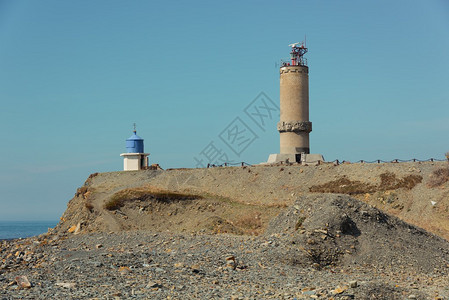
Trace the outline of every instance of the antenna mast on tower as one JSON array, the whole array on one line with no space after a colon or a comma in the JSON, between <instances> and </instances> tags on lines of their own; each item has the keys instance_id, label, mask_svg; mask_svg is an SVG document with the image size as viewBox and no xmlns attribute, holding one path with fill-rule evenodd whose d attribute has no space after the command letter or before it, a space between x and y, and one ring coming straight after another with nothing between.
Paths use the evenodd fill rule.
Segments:
<instances>
[{"instance_id":1,"label":"antenna mast on tower","mask_svg":"<svg viewBox=\"0 0 449 300\"><path fill-rule=\"evenodd\" d=\"M305 42L298 42L288 45L293 48L292 49L290 53L291 59L291 65L294 66L306 66L307 64L307 60L303 57L308 51L308 50L305 45Z\"/></svg>"}]
</instances>

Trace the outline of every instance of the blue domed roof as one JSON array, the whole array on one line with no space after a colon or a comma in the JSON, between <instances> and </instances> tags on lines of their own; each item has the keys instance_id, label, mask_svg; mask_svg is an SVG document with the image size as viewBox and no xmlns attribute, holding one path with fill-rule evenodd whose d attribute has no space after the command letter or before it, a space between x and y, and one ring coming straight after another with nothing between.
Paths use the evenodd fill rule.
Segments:
<instances>
[{"instance_id":1,"label":"blue domed roof","mask_svg":"<svg viewBox=\"0 0 449 300\"><path fill-rule=\"evenodd\" d=\"M127 153L144 153L144 140L136 134L136 131L134 131L132 136L126 140L126 145Z\"/></svg>"},{"instance_id":2,"label":"blue domed roof","mask_svg":"<svg viewBox=\"0 0 449 300\"><path fill-rule=\"evenodd\" d=\"M137 135L135 131L134 131L133 135L126 140L143 140L142 138Z\"/></svg>"}]
</instances>

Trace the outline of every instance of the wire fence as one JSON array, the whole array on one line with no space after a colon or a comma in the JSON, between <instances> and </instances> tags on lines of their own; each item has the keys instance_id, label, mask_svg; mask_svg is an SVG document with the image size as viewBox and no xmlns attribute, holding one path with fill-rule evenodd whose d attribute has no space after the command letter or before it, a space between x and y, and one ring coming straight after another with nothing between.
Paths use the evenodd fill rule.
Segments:
<instances>
[{"instance_id":1,"label":"wire fence","mask_svg":"<svg viewBox=\"0 0 449 300\"><path fill-rule=\"evenodd\" d=\"M344 164L357 163L367 163L371 164L376 163L380 164L381 163L393 163L416 162L436 162L449 161L449 159L437 159L433 158L422 160L414 158L412 159L404 160L398 159L394 159L390 161L380 160L381 159L370 161L364 160L360 160L353 162L348 161L344 160L341 161L337 159L332 161L320 161L322 160L302 162L306 165L309 164L319 164L317 165L328 163L332 163L336 165ZM250 164L246 162L226 162L222 164L207 164L207 168L221 167L242 166L242 167L247 166L254 166L254 164ZM273 165L283 164L287 165L291 165L295 163L281 162L280 163L272 164Z\"/></svg>"},{"instance_id":2,"label":"wire fence","mask_svg":"<svg viewBox=\"0 0 449 300\"><path fill-rule=\"evenodd\" d=\"M361 160L355 162L345 161L346 160L340 161L337 159L333 161L330 162L333 163L339 164L348 163L394 163L413 162L432 162L443 161L447 161L447 159L437 159L433 158L422 160L414 158L412 159L407 160L395 159L390 161L380 160L381 159L371 161Z\"/></svg>"},{"instance_id":3,"label":"wire fence","mask_svg":"<svg viewBox=\"0 0 449 300\"><path fill-rule=\"evenodd\" d=\"M238 166L253 166L253 164L251 164L244 162L226 162L225 163L217 165L215 164L207 164L207 168L217 167L221 167Z\"/></svg>"}]
</instances>

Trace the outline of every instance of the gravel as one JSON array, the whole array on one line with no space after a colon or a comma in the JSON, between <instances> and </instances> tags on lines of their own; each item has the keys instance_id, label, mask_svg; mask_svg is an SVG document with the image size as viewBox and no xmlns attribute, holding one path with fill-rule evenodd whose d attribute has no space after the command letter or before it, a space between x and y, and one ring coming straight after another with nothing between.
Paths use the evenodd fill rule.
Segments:
<instances>
[{"instance_id":1,"label":"gravel","mask_svg":"<svg viewBox=\"0 0 449 300\"><path fill-rule=\"evenodd\" d=\"M449 237L447 213L449 182L437 187L431 187L433 172L447 164L431 162L427 163L322 165L318 166L264 166L186 170L123 172L92 174L68 204L68 208L55 229L37 237L0 242L0 299L276 299L449 299L449 242L440 237ZM114 194L124 189L148 187L201 194L203 198L186 202L154 203L146 200L132 201L115 211L106 211L103 206ZM313 186L332 187L339 182L348 182L371 191L354 195L311 193ZM372 186L381 187L383 174L394 174L393 185L401 184L412 175L423 180L412 186L372 192ZM337 189L346 190L340 184Z\"/></svg>"},{"instance_id":2,"label":"gravel","mask_svg":"<svg viewBox=\"0 0 449 300\"><path fill-rule=\"evenodd\" d=\"M187 234L147 231L136 231L109 233L68 234L50 233L31 238L1 242L0 287L0 299L183 299L188 298L211 299L443 299L449 298L448 273L448 242L442 239L403 222L396 218L380 214L378 210L347 196L326 194L299 198L269 225L266 234L258 236L241 236L222 234ZM322 256L322 262L303 254L314 249L328 250L329 257ZM18 284L18 276L25 276L31 284L31 288L21 288ZM336 217L346 213L344 218Z\"/></svg>"}]
</instances>

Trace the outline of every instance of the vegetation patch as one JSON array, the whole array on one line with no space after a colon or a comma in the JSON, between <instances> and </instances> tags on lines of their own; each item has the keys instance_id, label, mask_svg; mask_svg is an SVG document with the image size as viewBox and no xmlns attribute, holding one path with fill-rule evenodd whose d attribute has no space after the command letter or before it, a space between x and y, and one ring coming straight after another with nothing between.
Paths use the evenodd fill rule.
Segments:
<instances>
[{"instance_id":1,"label":"vegetation patch","mask_svg":"<svg viewBox=\"0 0 449 300\"><path fill-rule=\"evenodd\" d=\"M390 172L380 174L381 183L377 185L362 182L357 180L353 181L344 176L336 180L319 185L315 185L310 188L310 192L329 193L336 193L352 195L371 193L378 191L395 190L395 189L404 188L409 190L416 186L417 184L422 182L422 176L416 175L409 175L403 178L397 178L395 174Z\"/></svg>"},{"instance_id":2,"label":"vegetation patch","mask_svg":"<svg viewBox=\"0 0 449 300\"><path fill-rule=\"evenodd\" d=\"M89 210L91 213L94 209L94 207L92 203L90 202L85 202L85 208Z\"/></svg>"},{"instance_id":3,"label":"vegetation patch","mask_svg":"<svg viewBox=\"0 0 449 300\"><path fill-rule=\"evenodd\" d=\"M361 182L362 181L352 181L344 176L343 177L333 181L319 185L312 186L310 189L310 192L329 193L337 193L353 195L357 194L361 194L370 193L376 191L377 186Z\"/></svg>"},{"instance_id":4,"label":"vegetation patch","mask_svg":"<svg viewBox=\"0 0 449 300\"><path fill-rule=\"evenodd\" d=\"M378 190L383 190L381 191L389 190L393 190L401 188L404 188L410 190L417 185L417 184L422 182L422 176L418 175L409 175L403 178L397 178L395 174L390 172L388 172L380 175L381 182L378 188Z\"/></svg>"},{"instance_id":5,"label":"vegetation patch","mask_svg":"<svg viewBox=\"0 0 449 300\"><path fill-rule=\"evenodd\" d=\"M79 188L78 188L75 194L75 197L83 196L84 194L88 192L88 188L87 186L83 186Z\"/></svg>"},{"instance_id":6,"label":"vegetation patch","mask_svg":"<svg viewBox=\"0 0 449 300\"><path fill-rule=\"evenodd\" d=\"M242 230L232 224L233 223L221 217L217 216L212 216L214 217L211 217L207 220L208 224L208 229L212 231L212 232L216 234L220 234L224 233L229 234L243 235L244 233Z\"/></svg>"},{"instance_id":7,"label":"vegetation patch","mask_svg":"<svg viewBox=\"0 0 449 300\"><path fill-rule=\"evenodd\" d=\"M263 225L260 212L255 212L253 213L247 214L241 217L235 222L236 226L237 226L243 229L247 234L256 235L262 230Z\"/></svg>"},{"instance_id":8,"label":"vegetation patch","mask_svg":"<svg viewBox=\"0 0 449 300\"><path fill-rule=\"evenodd\" d=\"M440 168L436 170L433 172L429 181L428 184L431 187L436 187L440 186L449 181L449 167L445 167L447 168Z\"/></svg>"},{"instance_id":9,"label":"vegetation patch","mask_svg":"<svg viewBox=\"0 0 449 300\"><path fill-rule=\"evenodd\" d=\"M138 187L140 188L124 189L116 193L104 204L104 208L108 210L115 210L125 205L125 203L138 200L143 201L147 201L147 200L165 203L169 203L177 201L189 200L198 199L202 199L202 196L199 195L182 193L175 192L157 189L150 187Z\"/></svg>"}]
</instances>

